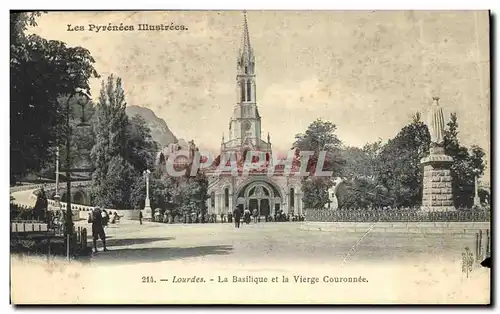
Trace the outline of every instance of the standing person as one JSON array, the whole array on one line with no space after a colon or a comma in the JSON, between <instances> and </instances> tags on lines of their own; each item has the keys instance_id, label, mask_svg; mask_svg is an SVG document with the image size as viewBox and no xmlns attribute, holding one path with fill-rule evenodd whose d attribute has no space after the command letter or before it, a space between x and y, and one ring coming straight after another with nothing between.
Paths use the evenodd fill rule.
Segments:
<instances>
[{"instance_id":1,"label":"standing person","mask_svg":"<svg viewBox=\"0 0 500 314\"><path fill-rule=\"evenodd\" d=\"M103 227L107 227L109 219L109 217L107 211L104 209L103 209L101 215L102 217L102 221Z\"/></svg>"},{"instance_id":2,"label":"standing person","mask_svg":"<svg viewBox=\"0 0 500 314\"><path fill-rule=\"evenodd\" d=\"M235 227L238 228L240 227L241 213L239 208L237 207L236 206L233 213L234 215L235 223Z\"/></svg>"},{"instance_id":3,"label":"standing person","mask_svg":"<svg viewBox=\"0 0 500 314\"><path fill-rule=\"evenodd\" d=\"M139 211L139 219L140 225L142 225L142 221L143 217L142 211Z\"/></svg>"},{"instance_id":4,"label":"standing person","mask_svg":"<svg viewBox=\"0 0 500 314\"><path fill-rule=\"evenodd\" d=\"M95 207L92 213L91 221L92 225L92 232L93 240L94 252L98 252L97 247L97 242L98 238L100 238L103 244L103 251L108 251L106 247L105 234L103 226L103 220L102 213L99 207Z\"/></svg>"},{"instance_id":5,"label":"standing person","mask_svg":"<svg viewBox=\"0 0 500 314\"><path fill-rule=\"evenodd\" d=\"M33 209L33 219L41 221L44 221L45 212L47 211L48 203L44 188L42 187L38 193L37 195L37 199L35 205Z\"/></svg>"},{"instance_id":6,"label":"standing person","mask_svg":"<svg viewBox=\"0 0 500 314\"><path fill-rule=\"evenodd\" d=\"M253 211L253 217L254 223L257 223L257 217L258 213L256 208L254 208Z\"/></svg>"},{"instance_id":7,"label":"standing person","mask_svg":"<svg viewBox=\"0 0 500 314\"><path fill-rule=\"evenodd\" d=\"M250 223L250 219L251 215L250 211L247 207L244 212L244 217L246 224L249 224Z\"/></svg>"}]
</instances>

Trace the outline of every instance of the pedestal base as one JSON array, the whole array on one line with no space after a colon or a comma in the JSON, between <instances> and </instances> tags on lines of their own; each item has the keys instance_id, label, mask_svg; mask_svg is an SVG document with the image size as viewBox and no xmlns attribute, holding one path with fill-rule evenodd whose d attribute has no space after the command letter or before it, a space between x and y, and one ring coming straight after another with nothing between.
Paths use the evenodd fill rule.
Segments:
<instances>
[{"instance_id":1,"label":"pedestal base","mask_svg":"<svg viewBox=\"0 0 500 314\"><path fill-rule=\"evenodd\" d=\"M142 210L143 218L143 219L147 221L151 221L153 218L152 210L150 206L146 207Z\"/></svg>"},{"instance_id":2,"label":"pedestal base","mask_svg":"<svg viewBox=\"0 0 500 314\"><path fill-rule=\"evenodd\" d=\"M429 212L438 211L440 212L445 211L455 211L453 200L452 185L452 179L449 167L453 159L446 155L442 154L436 155L432 154L422 160L424 167L423 189L422 204L421 211L431 211Z\"/></svg>"}]
</instances>

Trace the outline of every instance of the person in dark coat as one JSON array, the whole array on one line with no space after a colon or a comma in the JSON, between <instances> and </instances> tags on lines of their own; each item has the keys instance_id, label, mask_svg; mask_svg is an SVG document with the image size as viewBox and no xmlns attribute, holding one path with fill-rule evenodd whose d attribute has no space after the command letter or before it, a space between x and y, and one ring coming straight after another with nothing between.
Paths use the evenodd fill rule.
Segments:
<instances>
[{"instance_id":1,"label":"person in dark coat","mask_svg":"<svg viewBox=\"0 0 500 314\"><path fill-rule=\"evenodd\" d=\"M235 227L238 228L240 227L241 213L240 209L237 207L236 207L233 212L234 217L235 221Z\"/></svg>"},{"instance_id":2,"label":"person in dark coat","mask_svg":"<svg viewBox=\"0 0 500 314\"><path fill-rule=\"evenodd\" d=\"M33 217L36 220L44 221L45 212L47 211L48 205L48 201L43 187L42 187L39 192L37 196L37 199L35 205L33 209Z\"/></svg>"},{"instance_id":3,"label":"person in dark coat","mask_svg":"<svg viewBox=\"0 0 500 314\"><path fill-rule=\"evenodd\" d=\"M142 222L143 216L142 211L139 211L139 221L142 226Z\"/></svg>"},{"instance_id":4,"label":"person in dark coat","mask_svg":"<svg viewBox=\"0 0 500 314\"><path fill-rule=\"evenodd\" d=\"M89 217L89 219L92 224L92 232L93 240L94 252L98 252L97 247L97 240L100 238L103 244L103 251L108 251L106 247L105 234L103 224L103 220L102 213L99 207L95 207L92 213L91 217Z\"/></svg>"}]
</instances>

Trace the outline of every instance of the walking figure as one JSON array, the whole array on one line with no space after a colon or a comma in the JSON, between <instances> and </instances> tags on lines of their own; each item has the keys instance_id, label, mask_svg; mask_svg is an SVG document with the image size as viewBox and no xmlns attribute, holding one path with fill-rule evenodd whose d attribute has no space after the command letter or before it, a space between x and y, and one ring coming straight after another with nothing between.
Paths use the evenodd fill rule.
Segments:
<instances>
[{"instance_id":1,"label":"walking figure","mask_svg":"<svg viewBox=\"0 0 500 314\"><path fill-rule=\"evenodd\" d=\"M240 227L241 213L239 208L237 206L234 210L233 214L234 214L235 223L235 227L238 228Z\"/></svg>"},{"instance_id":2,"label":"walking figure","mask_svg":"<svg viewBox=\"0 0 500 314\"><path fill-rule=\"evenodd\" d=\"M35 205L33 209L33 213L34 219L40 221L44 221L45 219L45 214L48 208L48 201L45 192L44 188L42 187L38 193L37 198Z\"/></svg>"},{"instance_id":3,"label":"walking figure","mask_svg":"<svg viewBox=\"0 0 500 314\"><path fill-rule=\"evenodd\" d=\"M139 219L140 225L142 225L142 221L143 217L142 211L139 211Z\"/></svg>"},{"instance_id":4,"label":"walking figure","mask_svg":"<svg viewBox=\"0 0 500 314\"><path fill-rule=\"evenodd\" d=\"M92 232L93 240L94 252L98 252L97 247L97 240L100 238L103 244L103 251L108 251L106 247L105 234L104 228L103 225L103 219L101 211L99 207L95 207L92 213L92 214L89 218L89 223L92 223Z\"/></svg>"}]
</instances>

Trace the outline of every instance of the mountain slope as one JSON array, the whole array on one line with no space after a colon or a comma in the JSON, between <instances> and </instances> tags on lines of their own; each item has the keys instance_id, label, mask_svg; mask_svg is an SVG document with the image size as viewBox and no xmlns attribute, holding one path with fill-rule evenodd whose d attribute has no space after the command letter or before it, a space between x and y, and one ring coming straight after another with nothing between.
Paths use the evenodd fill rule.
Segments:
<instances>
[{"instance_id":1,"label":"mountain slope","mask_svg":"<svg viewBox=\"0 0 500 314\"><path fill-rule=\"evenodd\" d=\"M170 130L166 122L162 119L156 116L156 114L151 110L147 108L136 106L126 106L126 112L129 117L132 117L138 114L145 120L148 126L151 130L152 138L162 146L166 146L171 143L172 143L177 139L174 134Z\"/></svg>"}]
</instances>

